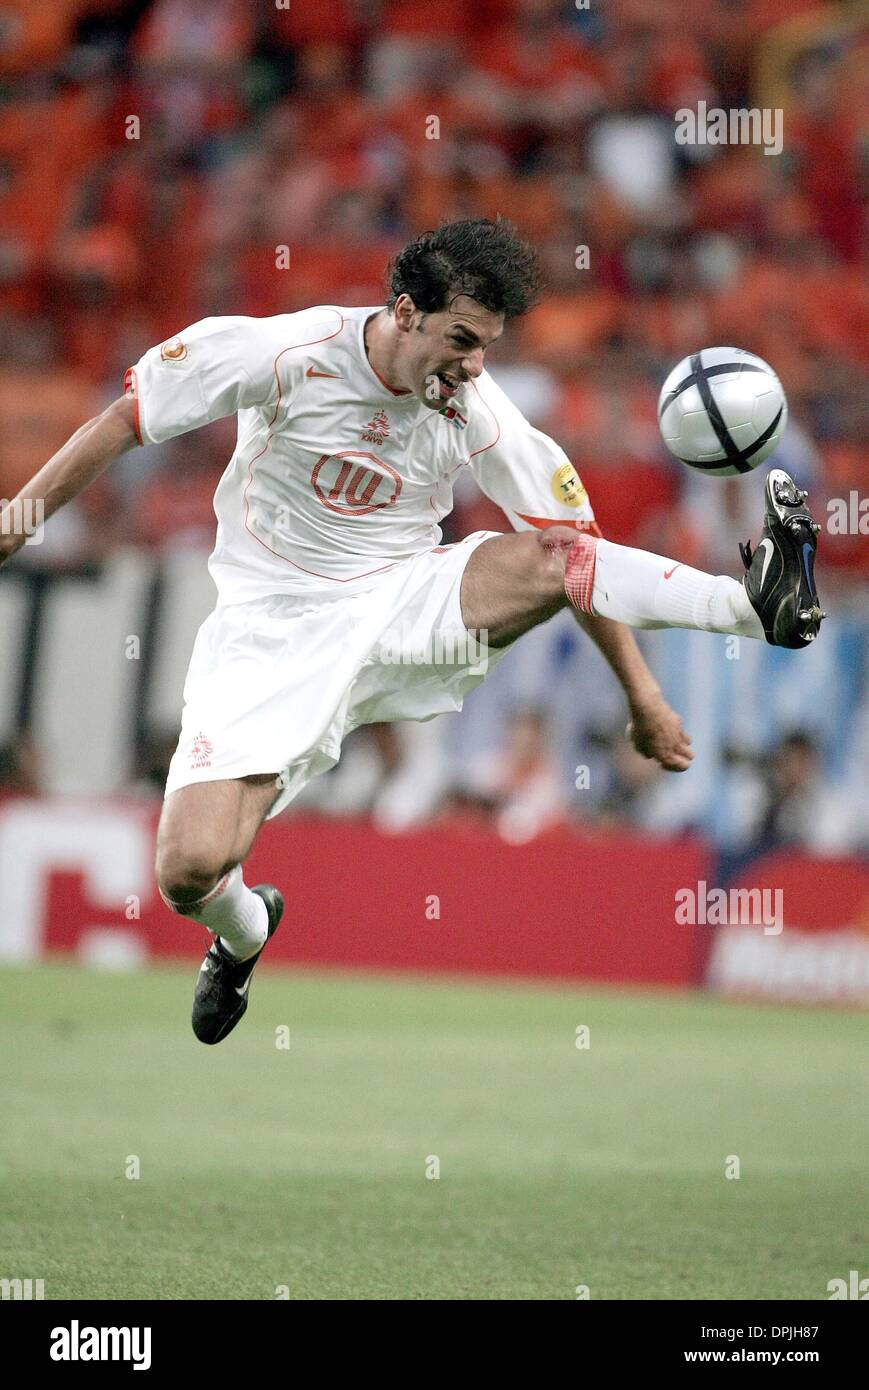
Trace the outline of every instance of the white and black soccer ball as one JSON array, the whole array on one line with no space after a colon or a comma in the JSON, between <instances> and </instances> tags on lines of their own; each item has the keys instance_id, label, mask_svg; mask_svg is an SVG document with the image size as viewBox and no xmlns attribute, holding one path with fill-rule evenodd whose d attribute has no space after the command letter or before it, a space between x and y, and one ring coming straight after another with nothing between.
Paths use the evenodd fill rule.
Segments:
<instances>
[{"instance_id":1,"label":"white and black soccer ball","mask_svg":"<svg viewBox=\"0 0 869 1390\"><path fill-rule=\"evenodd\" d=\"M669 374L662 387L658 407L659 426L666 446L675 457L687 465L712 476L731 476L750 472L768 458L782 437L787 421L787 402L781 383L772 368L760 358L742 349L727 347L705 348L683 359Z\"/></svg>"}]
</instances>

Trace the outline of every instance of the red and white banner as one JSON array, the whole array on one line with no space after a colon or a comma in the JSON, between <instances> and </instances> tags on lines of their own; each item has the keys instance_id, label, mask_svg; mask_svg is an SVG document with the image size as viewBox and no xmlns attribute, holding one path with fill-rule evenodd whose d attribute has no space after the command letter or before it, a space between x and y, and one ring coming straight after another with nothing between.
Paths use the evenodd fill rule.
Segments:
<instances>
[{"instance_id":1,"label":"red and white banner","mask_svg":"<svg viewBox=\"0 0 869 1390\"><path fill-rule=\"evenodd\" d=\"M703 877L706 849L694 842L669 843L623 835L589 836L561 828L523 846L507 845L488 830L446 825L395 836L380 833L361 821L299 818L266 823L246 866L247 882L274 881L287 897L287 914L267 956L270 962L579 979L684 986L697 983L701 971L695 933L674 922L674 894L679 885ZM87 959L124 964L155 956L200 956L205 930L170 913L156 894L152 867L157 808L126 801L7 801L0 805L0 956L26 961L52 950L75 951Z\"/></svg>"},{"instance_id":2,"label":"red and white banner","mask_svg":"<svg viewBox=\"0 0 869 1390\"><path fill-rule=\"evenodd\" d=\"M485 828L447 822L402 835L383 835L364 821L288 817L265 824L245 868L248 883L276 882L288 900L285 920L268 953L268 963L465 973L681 987L706 983L720 993L766 999L845 1003L869 1003L869 870L859 861L812 861L795 855L755 861L735 886L781 896L784 927L686 925L674 909L687 887L708 889L712 855L703 842L554 830L521 847L507 844ZM10 800L0 801L0 959L26 961L59 950L102 964L130 965L156 957L200 957L207 938L206 930L171 913L159 899L152 873L158 806L127 800Z\"/></svg>"},{"instance_id":3,"label":"red and white banner","mask_svg":"<svg viewBox=\"0 0 869 1390\"><path fill-rule=\"evenodd\" d=\"M781 1001L847 1004L869 1004L869 868L858 860L811 860L795 854L778 854L753 862L734 886L780 893L783 907L783 930L774 935L752 926L729 925L718 928L709 960L707 979L711 989L724 994Z\"/></svg>"}]
</instances>

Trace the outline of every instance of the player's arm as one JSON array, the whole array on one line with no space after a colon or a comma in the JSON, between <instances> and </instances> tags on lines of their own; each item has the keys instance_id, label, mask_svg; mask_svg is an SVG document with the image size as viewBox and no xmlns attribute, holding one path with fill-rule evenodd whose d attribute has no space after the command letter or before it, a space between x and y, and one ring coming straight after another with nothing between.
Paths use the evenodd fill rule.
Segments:
<instances>
[{"instance_id":1,"label":"player's arm","mask_svg":"<svg viewBox=\"0 0 869 1390\"><path fill-rule=\"evenodd\" d=\"M604 617L574 613L581 625L596 644L620 682L625 692L631 717L627 732L634 745L643 756L654 759L669 771L686 771L693 758L690 737L685 731L680 717L667 703L640 650L631 629L623 624Z\"/></svg>"},{"instance_id":2,"label":"player's arm","mask_svg":"<svg viewBox=\"0 0 869 1390\"><path fill-rule=\"evenodd\" d=\"M42 503L46 519L83 490L109 467L113 461L137 443L135 402L127 395L117 399L101 414L84 423L0 512L0 567L25 544L27 533L17 520L24 515L33 516L33 509L23 503Z\"/></svg>"},{"instance_id":3,"label":"player's arm","mask_svg":"<svg viewBox=\"0 0 869 1390\"><path fill-rule=\"evenodd\" d=\"M572 464L556 441L533 427L486 372L477 385L485 408L493 418L488 440L480 439L471 460L471 468L482 490L504 510L514 529L541 529L558 524L600 532L587 494ZM631 718L627 733L639 752L673 771L687 770L693 755L679 716L668 706L629 628L611 619L574 613L584 630L598 646L625 691Z\"/></svg>"},{"instance_id":4,"label":"player's arm","mask_svg":"<svg viewBox=\"0 0 869 1390\"><path fill-rule=\"evenodd\" d=\"M0 516L0 565L11 557L28 538L15 525L16 516L33 514L21 504L29 500L43 502L45 519L96 479L118 456L137 443L158 444L248 407L274 405L280 389L286 402L290 399L294 384L292 369L287 366L279 382L275 362L277 349L292 338L293 323L304 315L262 320L237 316L211 317L190 326L182 334L148 350L127 376L125 393L101 414L81 427L25 487Z\"/></svg>"}]
</instances>

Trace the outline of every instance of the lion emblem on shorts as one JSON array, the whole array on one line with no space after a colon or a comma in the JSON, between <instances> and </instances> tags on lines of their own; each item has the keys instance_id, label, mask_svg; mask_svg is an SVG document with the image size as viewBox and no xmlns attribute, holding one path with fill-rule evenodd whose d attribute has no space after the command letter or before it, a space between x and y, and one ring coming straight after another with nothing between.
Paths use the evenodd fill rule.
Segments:
<instances>
[{"instance_id":1,"label":"lion emblem on shorts","mask_svg":"<svg viewBox=\"0 0 869 1390\"><path fill-rule=\"evenodd\" d=\"M191 755L191 768L195 769L211 766L211 758L213 751L213 744L205 735L200 733L193 740Z\"/></svg>"}]
</instances>

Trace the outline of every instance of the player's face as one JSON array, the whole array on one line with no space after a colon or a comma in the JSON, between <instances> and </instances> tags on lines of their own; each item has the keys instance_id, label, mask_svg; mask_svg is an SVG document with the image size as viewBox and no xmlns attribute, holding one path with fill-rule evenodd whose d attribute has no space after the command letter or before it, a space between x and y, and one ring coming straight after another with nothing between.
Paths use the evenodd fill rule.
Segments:
<instances>
[{"instance_id":1,"label":"player's face","mask_svg":"<svg viewBox=\"0 0 869 1390\"><path fill-rule=\"evenodd\" d=\"M434 410L439 410L453 398L465 383L482 373L486 349L502 334L504 323L503 315L486 309L469 296L455 296L447 311L425 314L418 310L408 296L401 296L395 305L396 321L402 332L399 351L399 367L403 385L412 390L419 400Z\"/></svg>"}]
</instances>

